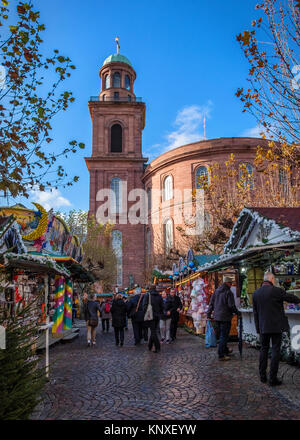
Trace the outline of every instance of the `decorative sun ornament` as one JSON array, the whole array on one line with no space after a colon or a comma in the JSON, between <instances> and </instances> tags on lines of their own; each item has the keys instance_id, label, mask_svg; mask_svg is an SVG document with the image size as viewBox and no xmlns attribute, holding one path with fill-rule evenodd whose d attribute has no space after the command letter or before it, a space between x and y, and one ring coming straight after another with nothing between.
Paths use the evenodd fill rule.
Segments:
<instances>
[{"instance_id":1,"label":"decorative sun ornament","mask_svg":"<svg viewBox=\"0 0 300 440\"><path fill-rule=\"evenodd\" d=\"M37 203L33 203L33 205L35 205L38 210L38 214L36 216L38 219L40 216L40 219L37 227L30 233L26 235L23 235L22 238L26 240L31 241L38 239L40 237L46 232L48 224L48 216L47 212L41 205Z\"/></svg>"}]
</instances>

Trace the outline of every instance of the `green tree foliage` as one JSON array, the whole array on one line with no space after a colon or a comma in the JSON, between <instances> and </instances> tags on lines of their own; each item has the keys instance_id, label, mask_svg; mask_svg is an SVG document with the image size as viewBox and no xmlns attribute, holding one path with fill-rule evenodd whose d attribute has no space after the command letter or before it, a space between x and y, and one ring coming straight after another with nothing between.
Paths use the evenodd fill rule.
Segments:
<instances>
[{"instance_id":1,"label":"green tree foliage","mask_svg":"<svg viewBox=\"0 0 300 440\"><path fill-rule=\"evenodd\" d=\"M38 187L41 191L48 187L62 185L71 185L78 180L78 176L69 177L63 166L59 164L59 158L67 157L68 153L75 153L80 148L84 148L84 144L72 139L67 146L51 151L50 146L53 141L51 137L51 122L54 116L61 111L65 111L75 99L70 91L62 91L61 84L75 67L69 58L60 54L58 50L54 50L48 57L41 52L42 41L41 36L46 27L40 21L40 13L34 9L33 1L25 2L0 0L0 146L0 189L5 195L28 197L29 188Z\"/></svg>"},{"instance_id":2,"label":"green tree foliage","mask_svg":"<svg viewBox=\"0 0 300 440\"><path fill-rule=\"evenodd\" d=\"M45 369L39 366L39 359L34 353L37 336L37 328L39 313L37 306L38 298L23 308L22 305L18 305L15 315L11 316L7 310L0 309L0 325L6 326L6 349L0 351L0 394L1 398L0 411L0 420L23 420L28 419L40 399L40 394L46 381Z\"/></svg>"}]
</instances>

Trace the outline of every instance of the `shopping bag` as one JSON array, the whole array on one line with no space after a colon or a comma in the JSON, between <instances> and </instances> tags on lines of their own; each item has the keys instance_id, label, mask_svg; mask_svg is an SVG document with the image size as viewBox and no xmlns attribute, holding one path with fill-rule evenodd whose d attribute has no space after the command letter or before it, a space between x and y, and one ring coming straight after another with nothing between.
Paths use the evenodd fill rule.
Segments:
<instances>
[{"instance_id":1,"label":"shopping bag","mask_svg":"<svg viewBox=\"0 0 300 440\"><path fill-rule=\"evenodd\" d=\"M216 335L213 327L210 321L208 319L207 321L205 337L205 347L207 348L212 347L216 347L217 345L216 339Z\"/></svg>"}]
</instances>

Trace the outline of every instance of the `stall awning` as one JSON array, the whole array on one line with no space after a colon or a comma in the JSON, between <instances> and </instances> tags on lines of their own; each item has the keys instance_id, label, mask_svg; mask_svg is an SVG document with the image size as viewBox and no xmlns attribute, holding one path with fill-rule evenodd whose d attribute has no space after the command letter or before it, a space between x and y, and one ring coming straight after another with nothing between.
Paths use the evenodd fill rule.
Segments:
<instances>
[{"instance_id":1,"label":"stall awning","mask_svg":"<svg viewBox=\"0 0 300 440\"><path fill-rule=\"evenodd\" d=\"M241 251L234 254L233 253L221 255L216 261L203 265L197 268L197 272L209 272L218 270L237 264L243 260L255 257L260 254L260 255L264 255L269 251L274 251L294 248L296 246L300 247L300 241L284 243L273 245L259 246L251 248L245 249Z\"/></svg>"},{"instance_id":2,"label":"stall awning","mask_svg":"<svg viewBox=\"0 0 300 440\"><path fill-rule=\"evenodd\" d=\"M69 270L59 265L54 261L51 260L46 257L27 254L21 254L7 253L3 255L4 261L4 268L16 268L22 270L30 270L34 272L45 273L52 273L68 277L72 276Z\"/></svg>"},{"instance_id":3,"label":"stall awning","mask_svg":"<svg viewBox=\"0 0 300 440\"><path fill-rule=\"evenodd\" d=\"M94 282L95 280L92 274L87 270L78 262L70 256L56 255L47 255L46 258L57 263L57 265L63 264L67 268L70 273L72 278L77 281L82 282ZM41 256L41 255L45 256L46 255L36 252L30 252L30 255L36 255Z\"/></svg>"}]
</instances>

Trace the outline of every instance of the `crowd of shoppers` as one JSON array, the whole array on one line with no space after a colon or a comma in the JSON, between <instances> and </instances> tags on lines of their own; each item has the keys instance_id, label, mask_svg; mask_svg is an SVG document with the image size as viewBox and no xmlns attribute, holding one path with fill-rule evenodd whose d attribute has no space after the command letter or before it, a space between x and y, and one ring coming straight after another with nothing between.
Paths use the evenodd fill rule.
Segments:
<instances>
[{"instance_id":1,"label":"crowd of shoppers","mask_svg":"<svg viewBox=\"0 0 300 440\"><path fill-rule=\"evenodd\" d=\"M129 301L121 294L114 295L112 302L108 297L101 305L96 299L95 293L88 296L85 292L83 296L83 306L84 316L87 327L87 346L96 346L96 332L99 316L101 319L103 333L108 333L111 321L115 336L115 345L122 347L124 344L125 334L124 329L128 329L128 318L131 318L134 336L134 345L139 345L143 341L148 343L148 349L151 351L154 346L154 353L160 352L162 342L170 343L175 341L179 317L179 313L182 308L182 304L180 299L176 294L176 289L171 289L170 293L166 291L158 292L154 283L143 293L140 287L136 285L135 294Z\"/></svg>"},{"instance_id":2,"label":"crowd of shoppers","mask_svg":"<svg viewBox=\"0 0 300 440\"><path fill-rule=\"evenodd\" d=\"M128 328L128 318L131 318L134 336L134 344L139 346L142 341L147 342L149 351L160 352L162 343L173 343L176 339L177 329L182 303L174 288L160 293L154 283L144 293L140 287L136 286L134 296L128 300L120 294L114 295L112 302L108 298L100 305L93 293L89 296L84 292L83 299L84 315L87 327L87 346L96 346L96 330L100 315L102 322L102 332L109 332L109 324L111 319L114 330L116 346L123 347L125 336L124 329ZM277 376L279 364L282 333L289 331L289 325L284 310L283 302L288 302L298 304L300 300L297 296L288 293L283 289L276 286L276 280L274 274L266 272L262 286L253 293L253 310L256 329L260 337L261 348L259 363L259 373L261 382L267 383L267 370L269 347L272 342L272 352L269 376L269 384L273 386L283 383ZM234 294L231 289L233 280L229 277L225 277L223 282L211 296L207 314L207 319L214 322L219 337L218 352L219 361L227 361L231 359L232 351L228 346L229 337L233 315L242 316L235 304Z\"/></svg>"}]
</instances>

